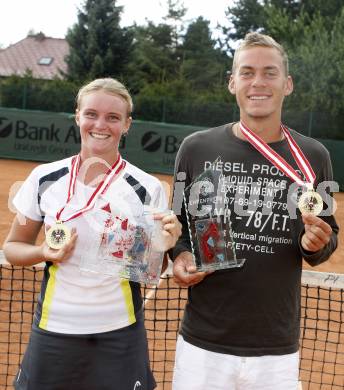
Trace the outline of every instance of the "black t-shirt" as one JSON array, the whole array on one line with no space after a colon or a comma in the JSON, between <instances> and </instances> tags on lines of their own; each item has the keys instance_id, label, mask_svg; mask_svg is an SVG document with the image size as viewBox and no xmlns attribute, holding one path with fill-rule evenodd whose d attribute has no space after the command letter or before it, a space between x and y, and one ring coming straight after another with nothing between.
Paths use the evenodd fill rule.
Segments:
<instances>
[{"instance_id":1,"label":"black t-shirt","mask_svg":"<svg viewBox=\"0 0 344 390\"><path fill-rule=\"evenodd\" d=\"M187 341L206 350L243 356L278 355L296 352L298 348L300 323L300 302L302 257L313 266L326 260L336 248L338 227L332 215L322 217L333 229L331 240L324 249L316 253L306 253L300 246L300 237L304 228L295 200L301 189L282 173L249 143L234 136L231 124L192 134L183 141L176 159L175 180L186 177L186 187L220 155L223 173L226 177L226 193L228 205L231 210L231 220L237 257L247 259L243 268L216 271L188 290L188 299L180 332ZM310 163L316 175L315 188L326 180L332 180L332 170L328 151L321 143L291 130L292 135ZM175 189L174 210L183 225L183 233L173 251L173 259L182 251L191 251L189 235L184 207L178 211L177 191ZM290 151L287 141L283 140L268 144L302 175ZM323 193L326 202L330 207L331 199L330 194ZM327 185L321 184L328 191Z\"/></svg>"}]
</instances>

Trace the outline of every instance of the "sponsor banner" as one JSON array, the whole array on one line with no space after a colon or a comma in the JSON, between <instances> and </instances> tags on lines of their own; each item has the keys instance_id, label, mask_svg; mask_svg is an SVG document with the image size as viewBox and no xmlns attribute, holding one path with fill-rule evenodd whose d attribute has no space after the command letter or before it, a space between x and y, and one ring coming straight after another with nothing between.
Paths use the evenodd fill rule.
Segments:
<instances>
[{"instance_id":1,"label":"sponsor banner","mask_svg":"<svg viewBox=\"0 0 344 390\"><path fill-rule=\"evenodd\" d=\"M77 154L80 149L80 136L79 129L75 122L73 114L0 108L0 157L27 160L47 162L58 160ZM195 126L187 126L134 120L127 137L122 139L120 145L120 152L123 157L135 165L148 172L172 174L176 153L182 140L188 135L203 128Z\"/></svg>"},{"instance_id":2,"label":"sponsor banner","mask_svg":"<svg viewBox=\"0 0 344 390\"><path fill-rule=\"evenodd\" d=\"M175 158L180 145L184 138L193 132L206 129L198 126L191 126L159 123L157 122L133 121L127 137L122 139L120 150L123 157L135 165L148 172L156 173L173 174Z\"/></svg>"},{"instance_id":3,"label":"sponsor banner","mask_svg":"<svg viewBox=\"0 0 344 390\"><path fill-rule=\"evenodd\" d=\"M31 111L12 109L6 109L0 108L0 156L4 158L9 158L38 161L51 161L68 157L78 152L80 148L80 135L72 114Z\"/></svg>"}]
</instances>

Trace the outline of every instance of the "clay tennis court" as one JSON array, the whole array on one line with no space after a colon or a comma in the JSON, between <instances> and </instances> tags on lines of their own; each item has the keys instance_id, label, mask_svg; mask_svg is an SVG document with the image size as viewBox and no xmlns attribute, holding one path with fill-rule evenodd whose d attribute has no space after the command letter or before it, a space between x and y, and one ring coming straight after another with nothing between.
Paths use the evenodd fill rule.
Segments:
<instances>
[{"instance_id":1,"label":"clay tennis court","mask_svg":"<svg viewBox=\"0 0 344 390\"><path fill-rule=\"evenodd\" d=\"M7 282L12 292L11 303L5 291L1 291L0 303L4 306L8 304L8 309L2 311L0 321L0 389L11 389L10 385L16 372L16 367L24 350L29 335L34 296L33 291L39 291L39 270L37 274L30 270L2 270L0 288ZM146 325L150 342L152 367L158 383L158 390L170 389L171 374L173 367L175 340L179 320L182 315L182 307L185 302L186 290L181 290L169 279L163 279L158 290L146 290L145 292L148 297L146 304ZM0 160L1 177L0 200L0 249L9 228L15 213L9 209L9 196L21 182L38 163L14 160ZM329 261L324 264L311 269L324 272L344 273L344 230L339 233L339 248ZM321 383L321 372L333 372L333 377L344 374L344 361L339 366L333 363L319 363L317 369L320 373L314 381ZM336 213L337 222L344 227L344 193L339 193L334 195L338 205ZM337 386L335 379L329 379L335 385L311 385L302 389L317 390L326 390L343 388L344 384ZM324 343L326 338L332 337L332 333L319 331L315 336L320 343ZM164 182L167 190L171 184L172 178L166 175L155 175ZM343 322L341 313L336 306L335 323ZM334 304L341 305L343 298L338 291ZM344 353L344 335L341 334L340 354ZM5 373L3 366L5 359L9 359L10 366ZM336 350L327 352L327 361L331 361L331 356L335 354ZM314 359L314 352L309 351L310 357ZM6 317L6 310L13 312ZM3 340L3 332L9 340ZM4 343L10 341L10 347ZM305 264L305 269L311 268ZM313 305L310 299L308 305Z\"/></svg>"}]
</instances>

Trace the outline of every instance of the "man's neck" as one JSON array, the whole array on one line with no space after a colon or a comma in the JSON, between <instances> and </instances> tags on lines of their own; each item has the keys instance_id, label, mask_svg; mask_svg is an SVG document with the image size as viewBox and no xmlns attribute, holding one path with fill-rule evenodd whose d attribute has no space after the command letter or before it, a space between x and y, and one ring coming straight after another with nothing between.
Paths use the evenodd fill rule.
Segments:
<instances>
[{"instance_id":1,"label":"man's neck","mask_svg":"<svg viewBox=\"0 0 344 390\"><path fill-rule=\"evenodd\" d=\"M243 119L241 118L242 122L253 132L261 138L261 139L267 143L281 141L284 137L283 133L281 129L281 121L279 117L277 120L263 120L265 119L260 120L248 118ZM234 130L234 134L240 138L247 140L240 130L239 122L234 126L238 126Z\"/></svg>"}]
</instances>

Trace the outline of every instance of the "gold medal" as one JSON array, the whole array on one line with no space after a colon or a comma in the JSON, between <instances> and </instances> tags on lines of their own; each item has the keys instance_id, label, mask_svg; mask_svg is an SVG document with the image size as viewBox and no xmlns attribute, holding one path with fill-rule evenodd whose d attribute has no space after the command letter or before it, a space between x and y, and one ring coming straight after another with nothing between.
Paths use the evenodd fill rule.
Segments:
<instances>
[{"instance_id":1,"label":"gold medal","mask_svg":"<svg viewBox=\"0 0 344 390\"><path fill-rule=\"evenodd\" d=\"M56 221L56 224L54 225L47 231L46 236L46 241L49 247L53 249L61 249L64 245L70 241L71 236L71 232L69 228L60 221Z\"/></svg>"},{"instance_id":2,"label":"gold medal","mask_svg":"<svg viewBox=\"0 0 344 390\"><path fill-rule=\"evenodd\" d=\"M301 195L298 202L298 206L302 214L308 213L316 216L320 214L323 209L323 202L322 198L319 193L315 192L312 188L311 190L308 190Z\"/></svg>"}]
</instances>

